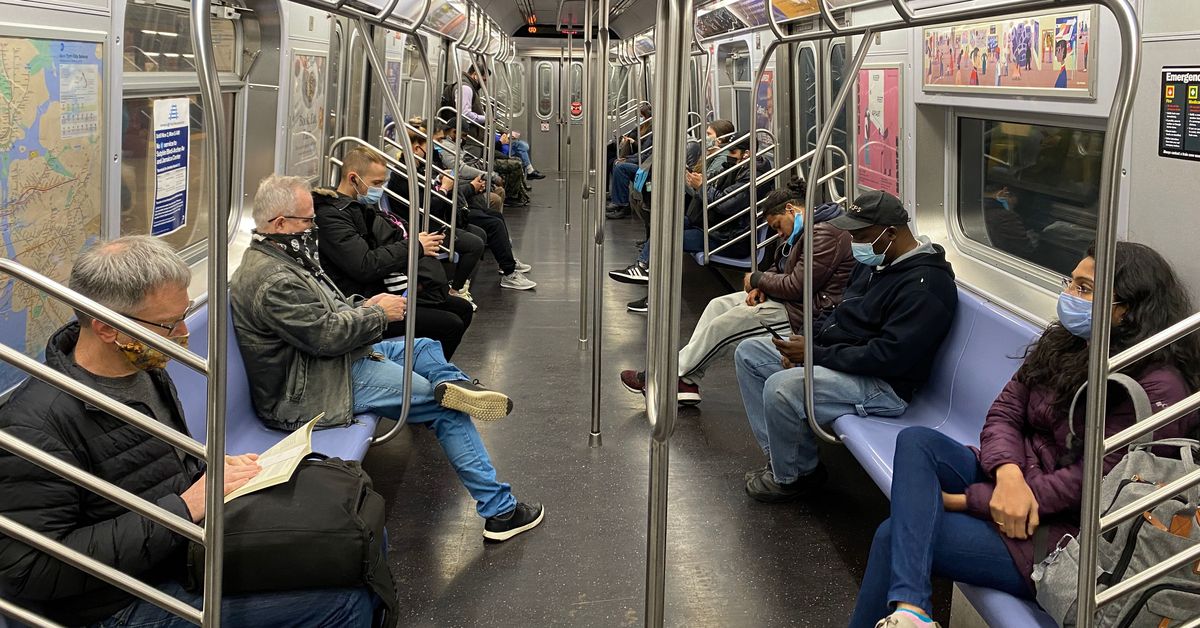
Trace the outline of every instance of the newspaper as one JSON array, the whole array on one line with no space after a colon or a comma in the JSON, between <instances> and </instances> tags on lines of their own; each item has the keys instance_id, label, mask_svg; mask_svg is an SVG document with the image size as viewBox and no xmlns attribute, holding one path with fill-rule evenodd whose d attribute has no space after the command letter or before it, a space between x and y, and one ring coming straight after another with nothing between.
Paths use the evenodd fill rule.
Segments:
<instances>
[{"instance_id":1,"label":"newspaper","mask_svg":"<svg viewBox=\"0 0 1200 628\"><path fill-rule=\"evenodd\" d=\"M289 481L301 461L312 452L311 436L316 423L324 416L323 412L260 455L257 462L262 469L256 476L242 486L226 495L223 501L227 504L238 497Z\"/></svg>"}]
</instances>

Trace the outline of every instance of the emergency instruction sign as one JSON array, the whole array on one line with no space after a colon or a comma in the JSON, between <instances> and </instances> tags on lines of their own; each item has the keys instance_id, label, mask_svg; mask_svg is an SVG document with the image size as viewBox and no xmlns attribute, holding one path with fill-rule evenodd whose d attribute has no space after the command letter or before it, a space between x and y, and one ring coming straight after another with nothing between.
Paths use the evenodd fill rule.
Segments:
<instances>
[{"instance_id":1,"label":"emergency instruction sign","mask_svg":"<svg viewBox=\"0 0 1200 628\"><path fill-rule=\"evenodd\" d=\"M157 99L154 103L155 191L150 234L157 236L174 232L185 225L187 218L188 174L190 131L190 100L186 98Z\"/></svg>"},{"instance_id":2,"label":"emergency instruction sign","mask_svg":"<svg viewBox=\"0 0 1200 628\"><path fill-rule=\"evenodd\" d=\"M1200 161L1200 66L1187 68L1163 68L1162 73L1162 84L1160 121L1159 156Z\"/></svg>"}]
</instances>

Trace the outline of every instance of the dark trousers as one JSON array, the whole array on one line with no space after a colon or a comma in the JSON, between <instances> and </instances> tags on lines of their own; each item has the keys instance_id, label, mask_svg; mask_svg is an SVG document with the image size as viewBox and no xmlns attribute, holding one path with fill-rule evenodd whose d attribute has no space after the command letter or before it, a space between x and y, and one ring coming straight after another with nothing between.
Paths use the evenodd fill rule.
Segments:
<instances>
[{"instance_id":1,"label":"dark trousers","mask_svg":"<svg viewBox=\"0 0 1200 628\"><path fill-rule=\"evenodd\" d=\"M455 252L458 256L450 284L451 288L457 291L462 289L467 281L473 278L476 269L483 255L487 236L485 231L476 225L459 225L456 231Z\"/></svg>"},{"instance_id":2,"label":"dark trousers","mask_svg":"<svg viewBox=\"0 0 1200 628\"><path fill-rule=\"evenodd\" d=\"M502 216L480 209L472 208L469 215L471 226L481 228L486 234L486 245L496 259L502 273L508 275L515 271L515 259L512 249L512 245L507 226Z\"/></svg>"},{"instance_id":3,"label":"dark trousers","mask_svg":"<svg viewBox=\"0 0 1200 628\"><path fill-rule=\"evenodd\" d=\"M1018 570L995 524L964 513L944 511L942 493L962 494L969 485L990 480L972 450L942 433L923 427L910 427L899 433L895 452L891 500L891 518L883 522L876 532L850 626L854 628L871 628L880 619L891 613L893 603L904 602L931 612L932 574L962 582L1000 590L1021 598L1032 597L1024 577Z\"/></svg>"},{"instance_id":4,"label":"dark trousers","mask_svg":"<svg viewBox=\"0 0 1200 628\"><path fill-rule=\"evenodd\" d=\"M429 338L440 342L446 359L450 359L461 342L463 337L473 318L473 309L467 300L454 296L449 296L445 302L438 304L417 303L415 336L419 338ZM404 337L406 321L402 320L390 323L383 334L385 339Z\"/></svg>"}]
</instances>

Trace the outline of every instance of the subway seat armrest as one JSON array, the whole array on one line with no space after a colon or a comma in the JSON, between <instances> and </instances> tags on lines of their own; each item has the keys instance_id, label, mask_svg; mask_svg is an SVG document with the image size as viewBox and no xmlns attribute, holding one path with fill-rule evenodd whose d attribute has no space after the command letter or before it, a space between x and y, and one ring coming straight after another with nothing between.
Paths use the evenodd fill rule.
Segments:
<instances>
[{"instance_id":1,"label":"subway seat armrest","mask_svg":"<svg viewBox=\"0 0 1200 628\"><path fill-rule=\"evenodd\" d=\"M748 271L751 267L749 256L743 257L733 257L719 253L711 255L706 259L704 251L692 253L693 258L700 267L712 264ZM770 235L767 226L763 225L759 229L757 242L761 243ZM758 249L758 263L762 265L768 246ZM721 245L714 245L712 250ZM748 241L748 237L743 239Z\"/></svg>"},{"instance_id":2,"label":"subway seat armrest","mask_svg":"<svg viewBox=\"0 0 1200 628\"><path fill-rule=\"evenodd\" d=\"M287 436L287 432L266 427L257 416L252 404L247 376L231 318L229 318L226 351L227 366L226 405L226 452L233 455L248 453L261 453ZM370 413L355 416L355 422L348 426L314 431L312 439L314 452L347 460L363 461L380 418ZM172 360L167 369L177 388L189 431L200 442L206 442L206 416L207 400L206 377ZM204 305L188 319L191 348L202 356L207 356L208 328L208 306Z\"/></svg>"},{"instance_id":3,"label":"subway seat armrest","mask_svg":"<svg viewBox=\"0 0 1200 628\"><path fill-rule=\"evenodd\" d=\"M1023 349L1038 337L1041 330L960 287L958 307L952 326L938 353L929 381L915 396L903 415L895 417L845 415L833 422L833 430L889 499L897 434L906 427L921 426L937 430L966 445L976 446L989 407L1019 366ZM1053 620L1035 604L998 591L959 583L960 589L983 618L992 626L1054 626Z\"/></svg>"}]
</instances>

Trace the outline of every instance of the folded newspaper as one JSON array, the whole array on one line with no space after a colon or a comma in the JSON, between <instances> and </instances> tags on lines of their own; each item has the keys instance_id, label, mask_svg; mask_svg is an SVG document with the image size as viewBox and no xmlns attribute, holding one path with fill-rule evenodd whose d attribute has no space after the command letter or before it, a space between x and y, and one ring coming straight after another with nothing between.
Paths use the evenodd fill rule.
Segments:
<instances>
[{"instance_id":1,"label":"folded newspaper","mask_svg":"<svg viewBox=\"0 0 1200 628\"><path fill-rule=\"evenodd\" d=\"M247 483L226 495L223 501L227 504L238 497L289 481L301 461L312 452L311 436L316 423L324 416L323 412L260 455L257 462L261 468L260 472Z\"/></svg>"}]
</instances>

